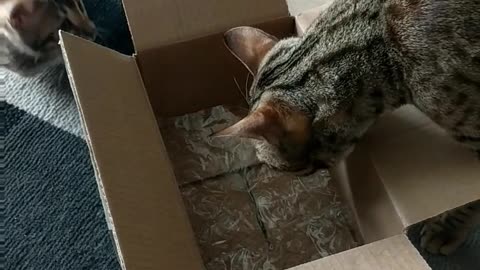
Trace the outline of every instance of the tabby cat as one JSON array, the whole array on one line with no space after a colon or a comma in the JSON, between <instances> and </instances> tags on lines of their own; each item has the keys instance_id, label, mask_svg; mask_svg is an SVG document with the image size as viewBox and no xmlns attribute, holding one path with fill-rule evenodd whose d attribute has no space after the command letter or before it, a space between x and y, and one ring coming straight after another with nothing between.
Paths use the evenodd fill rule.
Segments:
<instances>
[{"instance_id":1,"label":"tabby cat","mask_svg":"<svg viewBox=\"0 0 480 270\"><path fill-rule=\"evenodd\" d=\"M91 39L95 37L96 30L94 25L88 17L83 4L82 0L0 0L0 67L4 67L22 75L26 76L34 74L46 66L56 63L61 62L61 54L59 44L58 29L60 29Z\"/></svg>"},{"instance_id":2,"label":"tabby cat","mask_svg":"<svg viewBox=\"0 0 480 270\"><path fill-rule=\"evenodd\" d=\"M248 98L251 109L248 116L236 124L220 132L220 136L242 136L256 139L258 156L263 162L282 170L299 171L314 168L316 163L332 164L346 156L368 129L382 113L393 110L405 104L413 104L437 123L450 132L455 139L480 153L480 0L338 0L312 25L304 36L279 40L255 28L243 27L232 29L225 34L225 40L229 49L255 76ZM476 202L426 222L422 232L422 246L432 253L449 254L463 243L469 228L480 222L480 203Z\"/></svg>"}]
</instances>

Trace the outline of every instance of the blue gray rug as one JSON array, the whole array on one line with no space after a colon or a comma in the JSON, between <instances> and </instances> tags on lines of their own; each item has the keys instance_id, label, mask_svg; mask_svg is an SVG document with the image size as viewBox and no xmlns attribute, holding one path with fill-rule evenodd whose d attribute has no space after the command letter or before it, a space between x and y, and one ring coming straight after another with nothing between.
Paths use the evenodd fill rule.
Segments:
<instances>
[{"instance_id":1,"label":"blue gray rug","mask_svg":"<svg viewBox=\"0 0 480 270\"><path fill-rule=\"evenodd\" d=\"M0 87L6 89L6 103L2 101L0 111L5 114L4 132L6 143L6 187L7 217L6 224L7 270L115 270L120 269L106 223L86 145L83 139L78 113L62 66L48 70L32 79L25 79L4 71L0 71ZM127 54L132 54L132 46L126 23L119 0L85 0L88 11L102 31L100 43ZM458 252L448 259L443 257L427 256L429 262L435 270L480 270L480 231L476 231L467 244ZM418 230L414 229L409 234L416 244Z\"/></svg>"},{"instance_id":2,"label":"blue gray rug","mask_svg":"<svg viewBox=\"0 0 480 270\"><path fill-rule=\"evenodd\" d=\"M46 71L31 79L22 78L4 70L0 70L0 89L5 91L6 103L1 101L3 131L5 136L6 184L6 206L7 210L6 231L6 269L11 270L121 270L106 223L86 143L82 139L82 134L78 114L63 67L57 67ZM123 53L131 54L133 49L120 0L86 0L86 6L101 31L100 43Z\"/></svg>"}]
</instances>

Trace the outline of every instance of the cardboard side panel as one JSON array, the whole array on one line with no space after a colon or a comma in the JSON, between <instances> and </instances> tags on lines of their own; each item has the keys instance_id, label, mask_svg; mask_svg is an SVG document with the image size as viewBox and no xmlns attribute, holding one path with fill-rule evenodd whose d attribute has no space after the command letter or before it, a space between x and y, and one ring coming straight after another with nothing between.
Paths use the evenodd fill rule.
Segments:
<instances>
[{"instance_id":1,"label":"cardboard side panel","mask_svg":"<svg viewBox=\"0 0 480 270\"><path fill-rule=\"evenodd\" d=\"M409 226L480 198L480 163L473 152L456 142L442 129L413 107L407 106L380 121L372 131L369 141L369 151L378 173L405 227Z\"/></svg>"},{"instance_id":2,"label":"cardboard side panel","mask_svg":"<svg viewBox=\"0 0 480 270\"><path fill-rule=\"evenodd\" d=\"M228 28L240 25L257 23L281 17L288 16L288 9L285 0L205 0L200 1L196 0L123 0L126 13L137 52L157 47L204 36L226 30Z\"/></svg>"},{"instance_id":3,"label":"cardboard side panel","mask_svg":"<svg viewBox=\"0 0 480 270\"><path fill-rule=\"evenodd\" d=\"M241 93L247 88L247 70L226 48L224 44L223 33L219 33L207 37L142 52L138 56L139 63L147 90L155 112L159 116L173 116L191 112L221 104L237 105L246 103ZM286 17L257 26L278 37L292 36L295 32L294 18ZM252 81L251 75L248 81Z\"/></svg>"},{"instance_id":4,"label":"cardboard side panel","mask_svg":"<svg viewBox=\"0 0 480 270\"><path fill-rule=\"evenodd\" d=\"M395 237L380 241L335 255L307 264L290 269L292 270L387 270L427 270L431 269L409 241L406 236L401 235Z\"/></svg>"},{"instance_id":5,"label":"cardboard side panel","mask_svg":"<svg viewBox=\"0 0 480 270\"><path fill-rule=\"evenodd\" d=\"M446 132L412 106L406 106L380 119L348 158L333 171L344 195L355 212L360 233L364 241L368 243L396 235L412 225L480 198L480 166L473 152L453 141Z\"/></svg>"},{"instance_id":6,"label":"cardboard side panel","mask_svg":"<svg viewBox=\"0 0 480 270\"><path fill-rule=\"evenodd\" d=\"M120 54L68 34L62 33L62 43L71 81L79 108L81 112L86 133L99 186L104 189L109 212L113 221L113 231L124 269L131 270L177 269L194 270L202 269L202 264L168 159L134 59Z\"/></svg>"},{"instance_id":7,"label":"cardboard side panel","mask_svg":"<svg viewBox=\"0 0 480 270\"><path fill-rule=\"evenodd\" d=\"M355 215L360 238L366 243L370 243L396 235L403 233L404 227L388 193L380 178L378 177L376 169L367 150L364 145L360 144L356 148L346 161L339 164L332 172L342 193L349 204Z\"/></svg>"}]
</instances>

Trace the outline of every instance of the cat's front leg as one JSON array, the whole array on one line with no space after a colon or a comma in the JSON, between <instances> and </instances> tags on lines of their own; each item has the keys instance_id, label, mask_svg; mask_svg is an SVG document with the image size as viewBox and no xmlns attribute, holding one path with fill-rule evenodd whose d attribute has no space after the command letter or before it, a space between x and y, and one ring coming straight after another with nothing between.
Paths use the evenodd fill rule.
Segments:
<instances>
[{"instance_id":1,"label":"cat's front leg","mask_svg":"<svg viewBox=\"0 0 480 270\"><path fill-rule=\"evenodd\" d=\"M421 247L433 254L449 255L463 244L474 226L480 224L480 201L476 201L470 204L448 212L425 222L421 232Z\"/></svg>"}]
</instances>

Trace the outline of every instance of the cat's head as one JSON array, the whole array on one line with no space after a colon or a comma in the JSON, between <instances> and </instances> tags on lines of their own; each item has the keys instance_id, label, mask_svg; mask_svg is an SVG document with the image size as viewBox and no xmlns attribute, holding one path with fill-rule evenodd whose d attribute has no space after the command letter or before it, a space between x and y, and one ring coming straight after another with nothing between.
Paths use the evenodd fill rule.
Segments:
<instances>
[{"instance_id":1,"label":"cat's head","mask_svg":"<svg viewBox=\"0 0 480 270\"><path fill-rule=\"evenodd\" d=\"M313 171L317 168L330 166L333 160L337 159L338 155L318 145L318 131L313 128L314 119L318 118L318 114L312 113L305 108L303 99L308 98L302 94L305 86L283 83L289 81L288 76L298 76L299 73L292 72L287 66L291 56L290 52L298 44L299 38L293 38L280 40L260 30L249 27L239 27L228 31L225 35L225 42L228 48L248 69L254 77L248 98L250 113L242 120L230 127L217 133L217 136L237 136L251 138L256 142L258 156L261 161L275 168L282 170L302 172L308 173Z\"/></svg>"},{"instance_id":2,"label":"cat's head","mask_svg":"<svg viewBox=\"0 0 480 270\"><path fill-rule=\"evenodd\" d=\"M83 37L89 39L93 39L97 33L94 25L87 15L82 0L0 0L0 66L11 70L25 76L32 75L49 65L61 62L61 49L60 51L58 32L60 29Z\"/></svg>"},{"instance_id":3,"label":"cat's head","mask_svg":"<svg viewBox=\"0 0 480 270\"><path fill-rule=\"evenodd\" d=\"M332 76L327 67L311 67L312 61L305 57L305 48L301 45L306 39L298 38L289 38L280 40L258 29L250 27L239 27L228 31L225 35L225 43L234 56L244 64L254 77L247 100L250 106L250 113L242 120L230 127L217 133L216 136L236 136L254 139L259 160L277 169L302 173L310 173L319 168L328 168L346 156L353 147L357 139L353 132L356 128L346 112L342 111L330 93L336 93L336 76Z\"/></svg>"}]
</instances>

